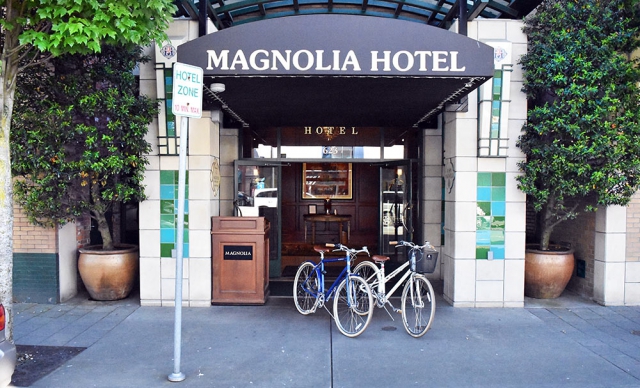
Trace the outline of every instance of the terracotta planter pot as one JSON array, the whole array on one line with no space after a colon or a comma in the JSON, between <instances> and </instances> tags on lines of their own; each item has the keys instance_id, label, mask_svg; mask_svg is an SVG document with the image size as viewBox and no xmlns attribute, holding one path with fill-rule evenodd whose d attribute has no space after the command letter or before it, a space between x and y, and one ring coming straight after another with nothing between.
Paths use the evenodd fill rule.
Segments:
<instances>
[{"instance_id":1,"label":"terracotta planter pot","mask_svg":"<svg viewBox=\"0 0 640 388\"><path fill-rule=\"evenodd\" d=\"M571 278L574 268L574 249L569 249L559 250L559 247L546 251L538 250L528 246L525 255L525 295L532 298L545 299L556 298L560 296Z\"/></svg>"},{"instance_id":2,"label":"terracotta planter pot","mask_svg":"<svg viewBox=\"0 0 640 388\"><path fill-rule=\"evenodd\" d=\"M78 268L83 282L92 299L105 301L110 300L119 300L127 297L131 291L137 276L139 265L139 254L137 246L129 245L118 245L115 250L109 251L103 251L100 246L89 246L79 249L80 254L78 264Z\"/></svg>"}]
</instances>

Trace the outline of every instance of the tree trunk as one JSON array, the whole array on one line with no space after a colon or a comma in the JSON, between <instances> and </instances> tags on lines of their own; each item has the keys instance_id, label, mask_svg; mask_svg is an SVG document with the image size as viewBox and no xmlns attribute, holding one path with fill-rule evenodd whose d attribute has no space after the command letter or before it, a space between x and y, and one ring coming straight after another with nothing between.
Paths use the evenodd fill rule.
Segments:
<instances>
[{"instance_id":1,"label":"tree trunk","mask_svg":"<svg viewBox=\"0 0 640 388\"><path fill-rule=\"evenodd\" d=\"M103 250L114 250L114 245L108 223L106 218L105 213L92 211L98 225L98 230L102 238L103 244L102 243Z\"/></svg>"},{"instance_id":2,"label":"tree trunk","mask_svg":"<svg viewBox=\"0 0 640 388\"><path fill-rule=\"evenodd\" d=\"M10 149L10 132L18 66L17 58L15 54L9 56L6 52L17 47L17 37L20 32L20 28L16 27L12 30L4 29L3 33L5 34L0 73L1 74L0 91L1 104L0 109L0 245L0 302L4 305L6 314L6 325L5 332L8 339L13 340L12 288L13 254L13 209ZM7 20L11 20L11 15L6 15Z\"/></svg>"},{"instance_id":3,"label":"tree trunk","mask_svg":"<svg viewBox=\"0 0 640 388\"><path fill-rule=\"evenodd\" d=\"M553 214L552 210L554 205L554 201L551 197L547 203L544 207L541 215L540 222L540 231L539 250L545 251L549 249L550 238L554 227L553 218Z\"/></svg>"}]
</instances>

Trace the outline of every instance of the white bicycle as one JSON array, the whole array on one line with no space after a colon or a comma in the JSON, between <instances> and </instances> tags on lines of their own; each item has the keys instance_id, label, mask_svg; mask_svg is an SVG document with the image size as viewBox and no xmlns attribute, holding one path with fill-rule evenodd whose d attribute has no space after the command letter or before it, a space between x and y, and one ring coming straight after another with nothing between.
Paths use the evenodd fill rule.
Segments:
<instances>
[{"instance_id":1,"label":"white bicycle","mask_svg":"<svg viewBox=\"0 0 640 388\"><path fill-rule=\"evenodd\" d=\"M408 334L416 338L423 336L430 329L435 313L436 303L433 288L429 281L421 272L429 273L434 271L438 253L428 241L423 245L417 245L411 242L403 241L393 241L389 243L398 247L409 247L409 260L388 275L385 275L385 262L389 260L389 256L373 255L371 259L381 267L379 268L371 261L364 261L357 265L353 272L365 279L370 286L377 307L384 307L393 321L393 317L386 308L387 303L395 313L402 313L402 322ZM390 303L390 296L404 283L401 300L401 308L397 309ZM386 290L386 282L400 274L404 269L408 269L387 294Z\"/></svg>"}]
</instances>

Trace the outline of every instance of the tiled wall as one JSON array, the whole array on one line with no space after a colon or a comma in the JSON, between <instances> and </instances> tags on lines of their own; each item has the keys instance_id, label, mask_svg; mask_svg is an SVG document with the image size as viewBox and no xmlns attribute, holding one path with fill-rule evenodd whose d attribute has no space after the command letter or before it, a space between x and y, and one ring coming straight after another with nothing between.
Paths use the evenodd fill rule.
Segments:
<instances>
[{"instance_id":1,"label":"tiled wall","mask_svg":"<svg viewBox=\"0 0 640 388\"><path fill-rule=\"evenodd\" d=\"M178 171L168 170L160 171L160 249L161 257L171 258L175 256L175 245L177 241L178 183ZM187 170L186 175L184 227L183 252L183 257L189 257L189 219L188 192L189 175Z\"/></svg>"},{"instance_id":2,"label":"tiled wall","mask_svg":"<svg viewBox=\"0 0 640 388\"><path fill-rule=\"evenodd\" d=\"M506 205L506 190L505 186L506 174L499 172L479 172L477 178L476 236L476 259L505 259L505 227Z\"/></svg>"}]
</instances>

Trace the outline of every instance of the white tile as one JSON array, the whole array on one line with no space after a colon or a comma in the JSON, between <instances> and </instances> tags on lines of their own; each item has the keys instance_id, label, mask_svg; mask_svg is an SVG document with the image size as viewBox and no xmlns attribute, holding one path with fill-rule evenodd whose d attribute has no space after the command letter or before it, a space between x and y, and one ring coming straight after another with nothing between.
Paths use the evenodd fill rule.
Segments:
<instances>
[{"instance_id":1,"label":"white tile","mask_svg":"<svg viewBox=\"0 0 640 388\"><path fill-rule=\"evenodd\" d=\"M163 306L168 301L175 306L175 298L176 294L175 289L176 285L175 283L175 279L162 279L162 294ZM182 292L182 296L183 302L188 300L188 292L189 288L187 282L183 282Z\"/></svg>"},{"instance_id":2,"label":"white tile","mask_svg":"<svg viewBox=\"0 0 640 388\"><path fill-rule=\"evenodd\" d=\"M476 281L476 302L503 302L503 281Z\"/></svg>"},{"instance_id":3,"label":"white tile","mask_svg":"<svg viewBox=\"0 0 640 388\"><path fill-rule=\"evenodd\" d=\"M610 233L622 233L626 232L626 207L622 206L609 206L606 208L599 209L596 213L596 231Z\"/></svg>"},{"instance_id":4,"label":"white tile","mask_svg":"<svg viewBox=\"0 0 640 388\"><path fill-rule=\"evenodd\" d=\"M458 156L454 158L453 157L453 161L455 172L471 172L476 173L478 170L478 158L474 156L466 157L462 156Z\"/></svg>"},{"instance_id":5,"label":"white tile","mask_svg":"<svg viewBox=\"0 0 640 388\"><path fill-rule=\"evenodd\" d=\"M506 160L505 158L478 158L477 167L478 171L487 172L505 172Z\"/></svg>"},{"instance_id":6,"label":"white tile","mask_svg":"<svg viewBox=\"0 0 640 388\"><path fill-rule=\"evenodd\" d=\"M160 199L160 172L156 170L146 170L144 174L144 178L142 183L145 187L145 193L148 199Z\"/></svg>"},{"instance_id":7,"label":"white tile","mask_svg":"<svg viewBox=\"0 0 640 388\"><path fill-rule=\"evenodd\" d=\"M189 134L189 155L211 155L212 151L211 147L209 130L207 124L207 128L191 128ZM210 121L207 119L202 119L202 121Z\"/></svg>"},{"instance_id":8,"label":"white tile","mask_svg":"<svg viewBox=\"0 0 640 388\"><path fill-rule=\"evenodd\" d=\"M524 302L524 274L525 260L505 260L505 270L504 293L504 298L505 302Z\"/></svg>"},{"instance_id":9,"label":"white tile","mask_svg":"<svg viewBox=\"0 0 640 388\"><path fill-rule=\"evenodd\" d=\"M465 156L474 157L477 155L477 120L473 119L474 120L457 120L459 121L456 126L457 132L457 136L455 148L455 157Z\"/></svg>"},{"instance_id":10,"label":"white tile","mask_svg":"<svg viewBox=\"0 0 640 388\"><path fill-rule=\"evenodd\" d=\"M455 200L458 202L462 202L466 201L471 202L475 202L477 199L477 172L457 172L455 178L454 186L455 196Z\"/></svg>"},{"instance_id":11,"label":"white tile","mask_svg":"<svg viewBox=\"0 0 640 388\"><path fill-rule=\"evenodd\" d=\"M506 202L505 231L514 232L526 232L526 202Z\"/></svg>"},{"instance_id":12,"label":"white tile","mask_svg":"<svg viewBox=\"0 0 640 388\"><path fill-rule=\"evenodd\" d=\"M160 229L160 200L146 200L139 203L139 230L150 229Z\"/></svg>"},{"instance_id":13,"label":"white tile","mask_svg":"<svg viewBox=\"0 0 640 388\"><path fill-rule=\"evenodd\" d=\"M515 259L524 260L525 254L526 236L526 232L505 232L505 259Z\"/></svg>"},{"instance_id":14,"label":"white tile","mask_svg":"<svg viewBox=\"0 0 640 388\"><path fill-rule=\"evenodd\" d=\"M640 306L640 283L627 283L625 289L625 297L624 304L630 306Z\"/></svg>"},{"instance_id":15,"label":"white tile","mask_svg":"<svg viewBox=\"0 0 640 388\"><path fill-rule=\"evenodd\" d=\"M626 233L607 233L605 239L605 262L626 262Z\"/></svg>"},{"instance_id":16,"label":"white tile","mask_svg":"<svg viewBox=\"0 0 640 388\"><path fill-rule=\"evenodd\" d=\"M212 195L212 191L210 177L210 171L195 170L191 170L189 173L189 200L196 199L210 199Z\"/></svg>"},{"instance_id":17,"label":"white tile","mask_svg":"<svg viewBox=\"0 0 640 388\"><path fill-rule=\"evenodd\" d=\"M211 259L207 258L199 259L191 259L190 266L190 296L192 300L208 300L210 304L212 293L212 281L211 276L212 272L211 263Z\"/></svg>"},{"instance_id":18,"label":"white tile","mask_svg":"<svg viewBox=\"0 0 640 388\"><path fill-rule=\"evenodd\" d=\"M504 260L476 260L476 281L500 281L504 280Z\"/></svg>"},{"instance_id":19,"label":"white tile","mask_svg":"<svg viewBox=\"0 0 640 388\"><path fill-rule=\"evenodd\" d=\"M475 296L476 292L475 288L476 284L475 273L475 260L454 260L453 264L454 278L454 291L453 293L455 302L468 301L475 301Z\"/></svg>"},{"instance_id":20,"label":"white tile","mask_svg":"<svg viewBox=\"0 0 640 388\"><path fill-rule=\"evenodd\" d=\"M139 248L141 257L160 257L160 229L156 230L139 230L139 242L140 240Z\"/></svg>"},{"instance_id":21,"label":"white tile","mask_svg":"<svg viewBox=\"0 0 640 388\"><path fill-rule=\"evenodd\" d=\"M164 257L160 259L161 267L161 278L164 279L170 279L168 278L174 279L176 276L176 258L168 258ZM183 279L187 279L189 274L189 258L183 258Z\"/></svg>"},{"instance_id":22,"label":"white tile","mask_svg":"<svg viewBox=\"0 0 640 388\"><path fill-rule=\"evenodd\" d=\"M625 273L625 282L630 283L640 283L640 262L626 262L625 265L626 266Z\"/></svg>"},{"instance_id":23,"label":"white tile","mask_svg":"<svg viewBox=\"0 0 640 388\"><path fill-rule=\"evenodd\" d=\"M190 242L189 249L191 258L211 258L211 235L210 230L190 230L189 238Z\"/></svg>"},{"instance_id":24,"label":"white tile","mask_svg":"<svg viewBox=\"0 0 640 388\"><path fill-rule=\"evenodd\" d=\"M196 170L203 170L209 172L211 168L211 166L213 159L210 155L189 155L188 160L189 158L189 164L191 171Z\"/></svg>"},{"instance_id":25,"label":"white tile","mask_svg":"<svg viewBox=\"0 0 640 388\"><path fill-rule=\"evenodd\" d=\"M140 299L152 299L159 300L161 297L161 287L160 264L160 260L156 258L140 257L139 261L140 271Z\"/></svg>"},{"instance_id":26,"label":"white tile","mask_svg":"<svg viewBox=\"0 0 640 388\"><path fill-rule=\"evenodd\" d=\"M161 170L176 171L180 170L179 169L179 157L175 156L162 156L160 160L160 166ZM186 168L188 169L188 165Z\"/></svg>"},{"instance_id":27,"label":"white tile","mask_svg":"<svg viewBox=\"0 0 640 388\"><path fill-rule=\"evenodd\" d=\"M511 20L507 21L506 20L507 38L510 42L519 43L527 43L527 37L522 29L524 25L523 21L519 20Z\"/></svg>"},{"instance_id":28,"label":"white tile","mask_svg":"<svg viewBox=\"0 0 640 388\"><path fill-rule=\"evenodd\" d=\"M624 298L624 291L625 287L624 278L625 263L607 263L605 271L605 299L606 305L619 305L623 304Z\"/></svg>"},{"instance_id":29,"label":"white tile","mask_svg":"<svg viewBox=\"0 0 640 388\"><path fill-rule=\"evenodd\" d=\"M207 200L189 200L189 231L201 229L209 230L211 226L211 201Z\"/></svg>"},{"instance_id":30,"label":"white tile","mask_svg":"<svg viewBox=\"0 0 640 388\"><path fill-rule=\"evenodd\" d=\"M454 212L455 216L454 220L456 231L471 231L475 232L476 228L476 222L477 202L459 202L455 204Z\"/></svg>"},{"instance_id":31,"label":"white tile","mask_svg":"<svg viewBox=\"0 0 640 388\"><path fill-rule=\"evenodd\" d=\"M506 172L505 190L505 194L506 194L505 198L507 202L526 202L526 195L517 187L518 185L516 178L523 174L517 173L512 173Z\"/></svg>"},{"instance_id":32,"label":"white tile","mask_svg":"<svg viewBox=\"0 0 640 388\"><path fill-rule=\"evenodd\" d=\"M507 30L506 23L503 21L496 20L483 20L483 23L479 26L478 35L478 40L482 41L497 40L506 40L507 38L506 34Z\"/></svg>"},{"instance_id":33,"label":"white tile","mask_svg":"<svg viewBox=\"0 0 640 388\"><path fill-rule=\"evenodd\" d=\"M475 248L475 236L476 236L475 232L456 232L455 244L454 249L455 254L451 255L457 259L466 259L475 260L476 253Z\"/></svg>"}]
</instances>

